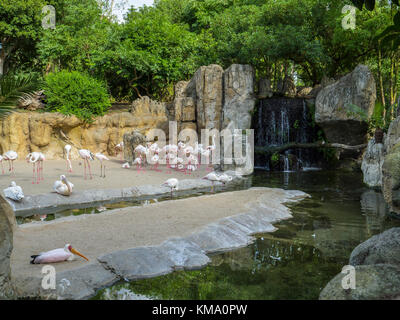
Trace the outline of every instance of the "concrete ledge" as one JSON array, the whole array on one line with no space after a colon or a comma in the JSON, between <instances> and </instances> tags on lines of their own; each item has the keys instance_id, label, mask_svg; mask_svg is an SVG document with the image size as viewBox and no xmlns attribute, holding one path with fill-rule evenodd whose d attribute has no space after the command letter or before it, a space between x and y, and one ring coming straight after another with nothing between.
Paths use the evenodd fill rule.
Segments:
<instances>
[{"instance_id":1,"label":"concrete ledge","mask_svg":"<svg viewBox=\"0 0 400 320\"><path fill-rule=\"evenodd\" d=\"M27 196L21 201L17 202L10 199L6 199L14 211L15 215L19 217L24 217L31 216L35 214L44 214L60 212L72 208L86 208L109 203L125 201L141 201L156 198L169 197L170 193L170 188L157 185L142 185L128 188L99 190L97 189L75 192L69 197L60 195L56 193L51 193ZM187 179L179 181L179 190L173 193L174 196L190 195L191 193L209 191L212 185L211 181L200 179ZM225 185L233 185L241 182L244 178L237 176L233 176L233 180ZM224 185L220 182L215 182L215 189L218 190Z\"/></svg>"}]
</instances>

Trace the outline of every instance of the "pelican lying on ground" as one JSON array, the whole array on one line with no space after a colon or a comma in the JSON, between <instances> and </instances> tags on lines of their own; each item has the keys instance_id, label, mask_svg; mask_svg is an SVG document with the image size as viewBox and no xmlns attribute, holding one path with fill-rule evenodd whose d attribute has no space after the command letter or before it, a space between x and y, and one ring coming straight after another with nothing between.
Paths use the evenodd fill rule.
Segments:
<instances>
[{"instance_id":1,"label":"pelican lying on ground","mask_svg":"<svg viewBox=\"0 0 400 320\"><path fill-rule=\"evenodd\" d=\"M21 187L16 185L15 181L12 181L9 187L3 190L5 197L9 198L13 200L18 201L22 200L24 197L24 195Z\"/></svg>"},{"instance_id":2,"label":"pelican lying on ground","mask_svg":"<svg viewBox=\"0 0 400 320\"><path fill-rule=\"evenodd\" d=\"M175 178L171 178L167 180L162 184L160 185L163 186L168 186L170 188L171 192L171 198L172 196L173 189L178 190L179 180Z\"/></svg>"},{"instance_id":3,"label":"pelican lying on ground","mask_svg":"<svg viewBox=\"0 0 400 320\"><path fill-rule=\"evenodd\" d=\"M65 196L69 196L72 192L72 190L74 186L71 182L68 181L65 175L61 175L60 178L60 180L56 181L55 182L53 187L55 192Z\"/></svg>"},{"instance_id":4,"label":"pelican lying on ground","mask_svg":"<svg viewBox=\"0 0 400 320\"><path fill-rule=\"evenodd\" d=\"M70 261L74 260L75 256L76 255L77 255L89 261L89 259L87 258L82 254L73 248L70 244L66 244L64 248L55 249L50 251L41 253L38 255L32 255L31 257L32 259L30 263L33 264L41 264L61 262L66 261Z\"/></svg>"}]
</instances>

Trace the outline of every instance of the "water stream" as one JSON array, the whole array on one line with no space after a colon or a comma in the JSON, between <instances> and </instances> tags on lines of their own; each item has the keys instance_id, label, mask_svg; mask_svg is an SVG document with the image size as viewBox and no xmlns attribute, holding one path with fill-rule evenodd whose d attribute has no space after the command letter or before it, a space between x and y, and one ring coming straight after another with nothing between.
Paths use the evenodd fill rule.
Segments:
<instances>
[{"instance_id":1,"label":"water stream","mask_svg":"<svg viewBox=\"0 0 400 320\"><path fill-rule=\"evenodd\" d=\"M294 205L290 205L294 218L275 224L279 229L275 233L259 234L256 241L247 247L226 253L213 255L211 264L201 270L191 271L180 271L156 278L136 281L119 283L111 287L99 291L94 299L125 299L149 297L155 299L318 299L319 293L331 278L341 271L342 267L348 263L349 256L354 247L374 235L394 226L400 226L400 221L387 216L387 209L381 194L363 187L361 174L323 171L279 172L271 172L258 170L251 178L251 185L256 186L276 187L301 190L309 193L312 197Z\"/></svg>"}]
</instances>

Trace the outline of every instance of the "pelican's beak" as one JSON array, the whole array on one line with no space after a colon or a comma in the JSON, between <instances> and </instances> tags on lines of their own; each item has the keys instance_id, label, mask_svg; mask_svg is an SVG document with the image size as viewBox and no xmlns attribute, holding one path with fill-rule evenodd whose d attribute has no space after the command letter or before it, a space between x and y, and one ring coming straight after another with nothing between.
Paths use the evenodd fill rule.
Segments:
<instances>
[{"instance_id":1,"label":"pelican's beak","mask_svg":"<svg viewBox=\"0 0 400 320\"><path fill-rule=\"evenodd\" d=\"M82 254L73 248L70 249L70 250L72 253L81 257L88 261L90 260L87 258Z\"/></svg>"}]
</instances>

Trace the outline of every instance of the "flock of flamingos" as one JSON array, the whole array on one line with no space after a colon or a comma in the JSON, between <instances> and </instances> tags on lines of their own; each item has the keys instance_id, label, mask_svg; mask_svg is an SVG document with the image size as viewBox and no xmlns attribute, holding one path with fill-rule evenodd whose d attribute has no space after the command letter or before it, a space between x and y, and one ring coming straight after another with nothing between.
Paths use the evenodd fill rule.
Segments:
<instances>
[{"instance_id":1,"label":"flock of flamingos","mask_svg":"<svg viewBox=\"0 0 400 320\"><path fill-rule=\"evenodd\" d=\"M152 165L150 170L159 171L158 167L160 163L166 163L166 173L172 173L172 169L189 174L198 169L202 159L204 159L207 166L207 171L213 171L209 161L212 156L212 152L216 149L215 143L213 138L213 143L204 148L202 144L195 143L194 147L186 144L180 141L177 145L173 144L169 144L160 148L156 142L153 143L149 142L144 146L139 144L134 150L135 154L135 158L133 162L138 172L145 171L144 167L148 162ZM106 162L110 160L106 155L99 153L93 154L90 150L84 149L78 149L78 153L84 164L84 179L93 179L90 162L96 159L100 162L100 177L105 178ZM33 169L32 184L38 184L44 180L43 175L43 164L46 158L42 152L31 152L25 158L27 162L33 164ZM69 181L65 175L61 175L59 180L55 181L53 188L54 192L66 196L70 196L74 187L73 183ZM15 201L21 201L24 197L22 188L12 181L10 186L4 190L4 195L9 198ZM3 175L4 171L3 161L7 161L9 165L9 171L15 175L14 161L18 159L17 152L10 150L0 156L0 161ZM213 190L215 181L219 181L225 184L233 179L225 174L218 174L214 172L210 172L203 178L212 182L211 192ZM70 157L72 146L67 144L64 148L67 171L72 173L72 165ZM170 178L161 185L169 187L172 195L173 190L178 190L179 181L175 178ZM115 148L116 154L121 154L121 159L123 159L124 143L120 142ZM122 165L122 168L129 169L131 165L127 162Z\"/></svg>"}]
</instances>

